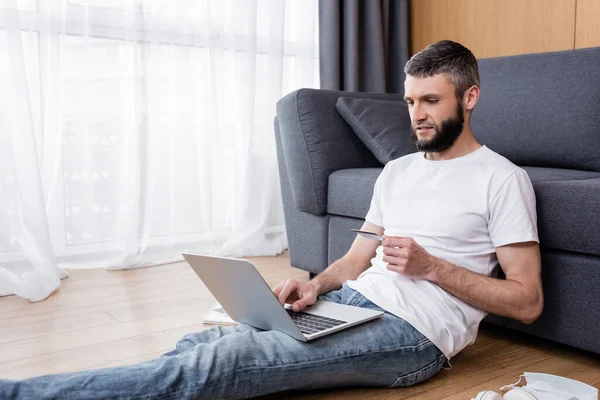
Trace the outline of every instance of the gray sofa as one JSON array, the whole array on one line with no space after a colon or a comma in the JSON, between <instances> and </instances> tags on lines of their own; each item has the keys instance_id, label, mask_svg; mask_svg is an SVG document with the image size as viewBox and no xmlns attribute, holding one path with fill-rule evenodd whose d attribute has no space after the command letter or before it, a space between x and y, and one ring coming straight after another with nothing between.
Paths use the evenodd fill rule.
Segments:
<instances>
[{"instance_id":1,"label":"gray sofa","mask_svg":"<svg viewBox=\"0 0 600 400\"><path fill-rule=\"evenodd\" d=\"M473 115L472 126L478 140L525 169L529 174L536 192L539 232L542 251L545 310L535 323L529 325L489 314L486 321L594 352L600 352L600 48L587 49L484 59L480 59L481 97ZM374 183L383 166L368 149L336 110L337 98L344 97L402 101L400 94L380 94L302 89L285 96L278 102L275 129L281 185L291 265L315 274L346 253L355 236L349 229L361 227L369 206ZM405 117L408 136L409 123Z\"/></svg>"}]
</instances>

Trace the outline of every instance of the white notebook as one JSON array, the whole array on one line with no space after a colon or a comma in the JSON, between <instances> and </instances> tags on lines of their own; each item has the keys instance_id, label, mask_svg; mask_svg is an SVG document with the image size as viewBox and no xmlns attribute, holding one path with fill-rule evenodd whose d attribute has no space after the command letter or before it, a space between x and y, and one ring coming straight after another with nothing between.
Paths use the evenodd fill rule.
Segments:
<instances>
[{"instance_id":1,"label":"white notebook","mask_svg":"<svg viewBox=\"0 0 600 400\"><path fill-rule=\"evenodd\" d=\"M231 318L218 302L216 302L209 311L205 315L203 319L203 323L216 324L220 324L227 325L236 324L238 323Z\"/></svg>"}]
</instances>

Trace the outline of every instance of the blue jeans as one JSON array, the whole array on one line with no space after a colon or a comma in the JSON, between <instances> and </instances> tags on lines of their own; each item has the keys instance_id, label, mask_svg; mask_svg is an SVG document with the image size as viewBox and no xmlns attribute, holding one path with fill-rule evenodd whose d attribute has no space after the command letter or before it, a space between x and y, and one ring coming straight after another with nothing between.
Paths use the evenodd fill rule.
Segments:
<instances>
[{"instance_id":1,"label":"blue jeans","mask_svg":"<svg viewBox=\"0 0 600 400\"><path fill-rule=\"evenodd\" d=\"M135 365L44 376L17 381L0 380L0 399L241 399L280 391L345 386L399 387L410 386L433 377L442 367L446 359L437 347L405 321L386 312L383 317L307 343L298 341L278 331L260 331L245 325L226 327L218 327L184 336L176 345L176 349L156 359ZM345 285L340 289L320 297L326 300L373 309L381 309L355 291Z\"/></svg>"}]
</instances>

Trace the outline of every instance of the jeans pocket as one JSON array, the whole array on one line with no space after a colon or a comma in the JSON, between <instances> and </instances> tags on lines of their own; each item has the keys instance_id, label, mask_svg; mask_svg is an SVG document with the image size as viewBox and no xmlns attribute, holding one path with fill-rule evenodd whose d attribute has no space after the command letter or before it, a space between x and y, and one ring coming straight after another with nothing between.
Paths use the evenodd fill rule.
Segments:
<instances>
[{"instance_id":1,"label":"jeans pocket","mask_svg":"<svg viewBox=\"0 0 600 400\"><path fill-rule=\"evenodd\" d=\"M366 304L371 303L370 301L359 292L355 290L350 288L345 282L342 288L342 296L341 300L343 304L349 305L357 307L362 307Z\"/></svg>"},{"instance_id":2,"label":"jeans pocket","mask_svg":"<svg viewBox=\"0 0 600 400\"><path fill-rule=\"evenodd\" d=\"M425 366L417 371L398 377L396 380L389 388L409 387L414 385L425 381L433 377L440 371L446 360L445 356L442 353L438 358L431 363Z\"/></svg>"}]
</instances>

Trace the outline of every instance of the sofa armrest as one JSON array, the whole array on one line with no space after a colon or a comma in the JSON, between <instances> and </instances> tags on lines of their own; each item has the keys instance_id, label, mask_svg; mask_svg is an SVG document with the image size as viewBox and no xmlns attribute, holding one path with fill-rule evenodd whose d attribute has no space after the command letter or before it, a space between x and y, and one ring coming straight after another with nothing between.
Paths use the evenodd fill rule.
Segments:
<instances>
[{"instance_id":1,"label":"sofa armrest","mask_svg":"<svg viewBox=\"0 0 600 400\"><path fill-rule=\"evenodd\" d=\"M277 119L280 129L282 152L278 157L283 157L286 164L293 200L297 208L302 211L318 215L325 215L327 205L327 187L329 175L335 171L348 168L381 167L382 165L366 147L350 127L337 112L335 105L340 96L393 100L403 100L402 94L382 94L355 92L348 92L314 89L300 89L285 96L277 104Z\"/></svg>"}]
</instances>

